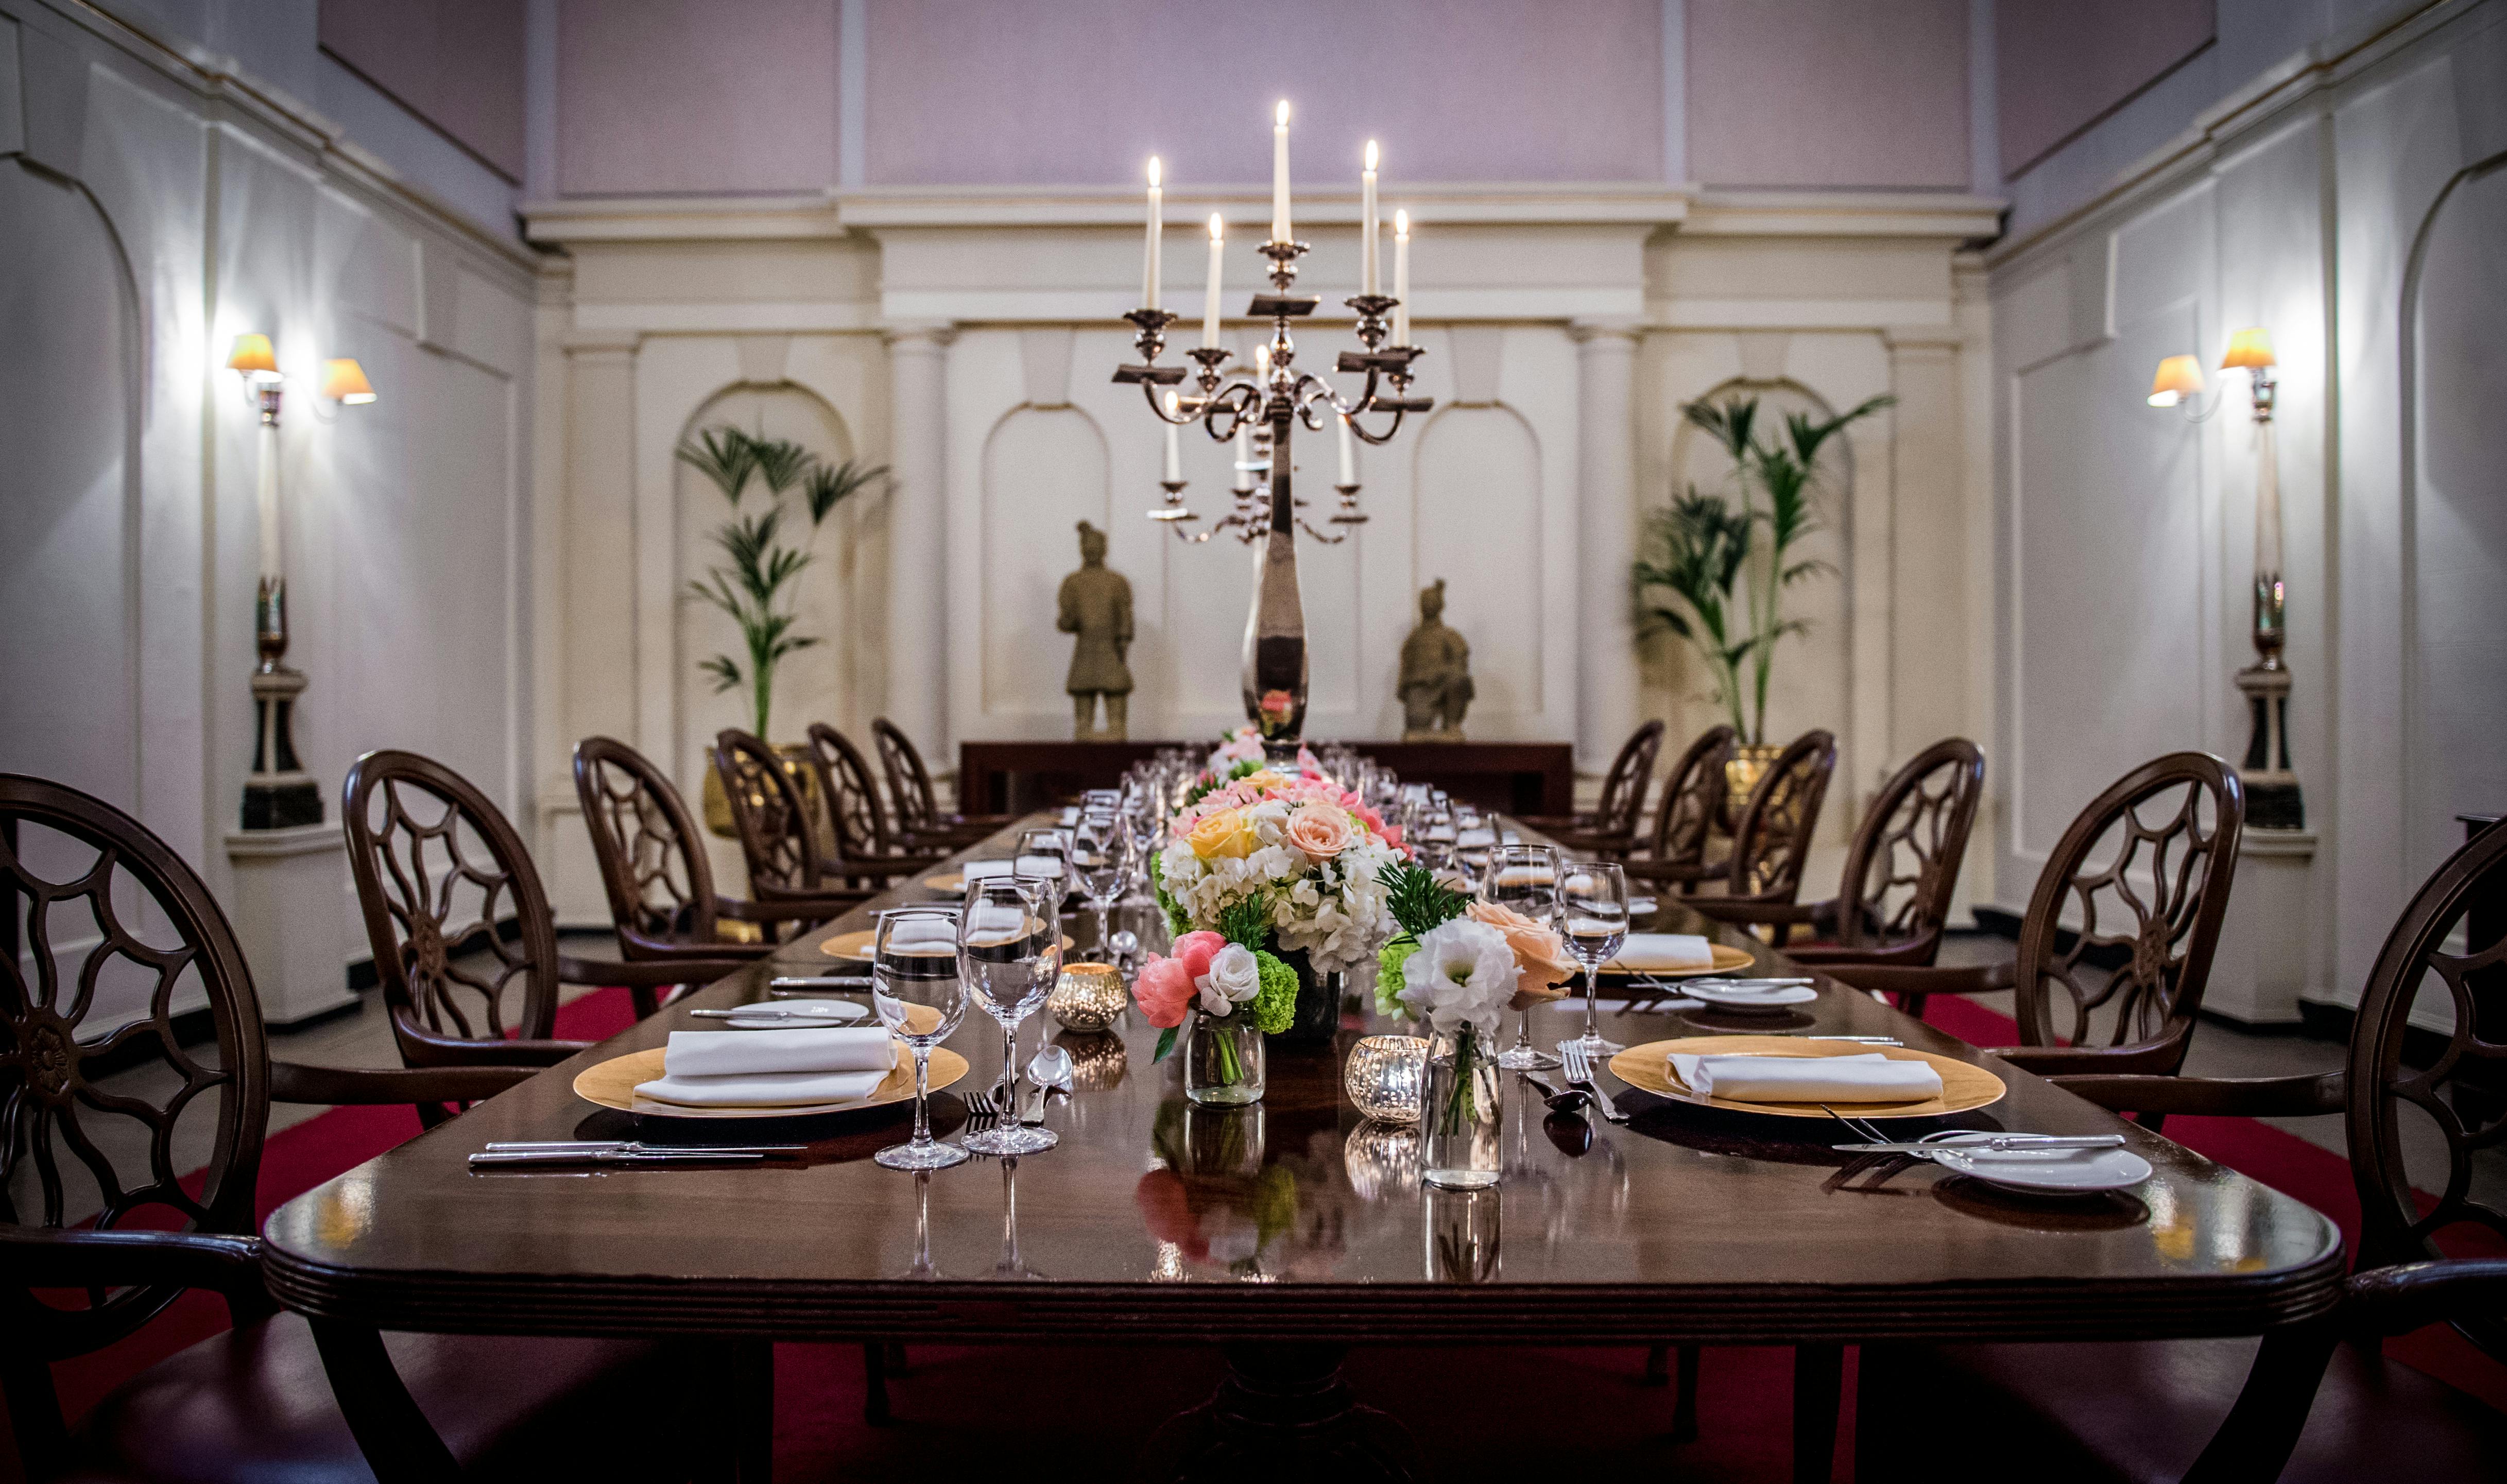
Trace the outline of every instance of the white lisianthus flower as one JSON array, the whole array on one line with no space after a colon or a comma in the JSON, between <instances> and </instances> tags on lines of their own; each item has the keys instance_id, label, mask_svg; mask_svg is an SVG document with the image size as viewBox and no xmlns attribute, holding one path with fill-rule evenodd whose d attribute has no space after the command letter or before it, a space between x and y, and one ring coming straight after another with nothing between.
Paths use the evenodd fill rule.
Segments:
<instances>
[{"instance_id":1,"label":"white lisianthus flower","mask_svg":"<svg viewBox=\"0 0 2507 1484\"><path fill-rule=\"evenodd\" d=\"M1504 1010L1516 991L1518 974L1512 951L1499 928L1463 917L1443 923L1420 937L1420 946L1403 964L1404 987L1396 995L1415 1018L1426 1018L1438 1032L1452 1032L1467 1024L1486 1033L1495 1033Z\"/></svg>"},{"instance_id":2,"label":"white lisianthus flower","mask_svg":"<svg viewBox=\"0 0 2507 1484\"><path fill-rule=\"evenodd\" d=\"M1220 1016L1230 1013L1236 1005L1254 1000L1259 990L1259 967L1254 952L1241 944L1230 943L1214 957L1209 971L1195 982L1200 994L1200 1005L1206 1014Z\"/></svg>"}]
</instances>

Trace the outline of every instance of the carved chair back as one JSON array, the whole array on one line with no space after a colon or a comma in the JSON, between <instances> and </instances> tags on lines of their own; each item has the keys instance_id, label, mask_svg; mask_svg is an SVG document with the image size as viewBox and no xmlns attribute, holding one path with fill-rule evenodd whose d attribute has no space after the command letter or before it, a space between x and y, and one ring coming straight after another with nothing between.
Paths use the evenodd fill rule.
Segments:
<instances>
[{"instance_id":1,"label":"carved chair back","mask_svg":"<svg viewBox=\"0 0 2507 1484\"><path fill-rule=\"evenodd\" d=\"M249 1237L255 1229L255 1185L271 1100L269 1059L261 1012L244 957L222 911L195 872L139 822L105 802L54 782L0 774L0 1223L58 1228L92 1215L96 1229L169 1229ZM118 1341L147 1323L183 1290L164 1284L73 1292L0 1289L0 1327L13 1337L1 1370L16 1394L25 1371ZM100 1092L90 1079L90 1062L140 1052L170 1074ZM215 1045L180 1045L173 1016L196 995L204 995ZM197 1191L182 1180L196 1162L201 1170ZM24 1210L11 1192L24 1190L34 1198Z\"/></svg>"},{"instance_id":2,"label":"carved chair back","mask_svg":"<svg viewBox=\"0 0 2507 1484\"><path fill-rule=\"evenodd\" d=\"M525 844L501 811L470 781L431 758L384 748L363 755L348 770L343 808L352 873L379 980L406 1061L426 1037L469 1040L542 1039L553 1034L559 995L559 953L550 904Z\"/></svg>"},{"instance_id":3,"label":"carved chair back","mask_svg":"<svg viewBox=\"0 0 2507 1484\"><path fill-rule=\"evenodd\" d=\"M1649 858L1665 864L1702 865L1714 823L1721 814L1726 787L1725 763L1730 758L1737 735L1730 725L1721 724L1709 728L1690 743L1668 773L1656 814Z\"/></svg>"},{"instance_id":4,"label":"carved chair back","mask_svg":"<svg viewBox=\"0 0 2507 1484\"><path fill-rule=\"evenodd\" d=\"M831 830L836 856L833 868L841 872L857 863L873 863L899 853L866 759L848 738L823 722L813 722L807 731L811 759Z\"/></svg>"},{"instance_id":5,"label":"carved chair back","mask_svg":"<svg viewBox=\"0 0 2507 1484\"><path fill-rule=\"evenodd\" d=\"M1592 834L1633 837L1640 818L1665 728L1660 720L1652 720L1639 727L1623 744L1605 778L1591 825Z\"/></svg>"},{"instance_id":6,"label":"carved chair back","mask_svg":"<svg viewBox=\"0 0 2507 1484\"><path fill-rule=\"evenodd\" d=\"M873 720L872 730L895 814L897 830L908 836L936 829L939 818L936 796L927 771L912 740L885 716Z\"/></svg>"},{"instance_id":7,"label":"carved chair back","mask_svg":"<svg viewBox=\"0 0 2507 1484\"><path fill-rule=\"evenodd\" d=\"M2180 751L2132 770L2091 802L2065 831L2041 874L2022 924L2015 964L2017 1025L2026 1045L2092 1044L2091 1013L2112 1010L2108 1044L2174 1049L2173 1072L2190 1041L2230 892L2244 814L2242 786L2225 763L2209 754Z\"/></svg>"},{"instance_id":8,"label":"carved chair back","mask_svg":"<svg viewBox=\"0 0 2507 1484\"><path fill-rule=\"evenodd\" d=\"M1835 941L1842 947L1882 949L1929 959L1944 930L1982 789L1985 762L1980 748L1966 739L1947 739L1925 749L1902 768L1873 799L1850 843L1839 892Z\"/></svg>"},{"instance_id":9,"label":"carved chair back","mask_svg":"<svg viewBox=\"0 0 2507 1484\"><path fill-rule=\"evenodd\" d=\"M2474 1151L2494 1147L2507 1131L2495 1099L2462 1083L2495 1068L2507 1055L2507 937L2474 944L2466 919L2507 887L2507 826L2491 826L2457 849L2420 888L2395 924L2373 966L2354 1022L2346 1072L2348 1150L2361 1211L2358 1269L2437 1259L2460 1227L2485 1228L2491 1243L2507 1234L2507 1213L2472 1195ZM2494 1313L2455 1322L2457 1328L2496 1358L2507 1360L2507 1317ZM2423 1028L2432 1011L2446 1022L2442 1032ZM2439 1033L2444 1042L2433 1051L2424 1043ZM2418 1192L2442 1192L2432 1204ZM2442 1148L2442 1167L2428 1155Z\"/></svg>"},{"instance_id":10,"label":"carved chair back","mask_svg":"<svg viewBox=\"0 0 2507 1484\"><path fill-rule=\"evenodd\" d=\"M714 760L746 862L752 895L762 901L778 896L821 891L826 869L808 798L784 759L759 737L739 729L725 729L716 735Z\"/></svg>"},{"instance_id":11,"label":"carved chair back","mask_svg":"<svg viewBox=\"0 0 2507 1484\"><path fill-rule=\"evenodd\" d=\"M627 743L605 737L592 737L577 744L573 765L575 785L616 927L652 939L679 938L707 944L717 937L717 895L703 839L677 789L652 761Z\"/></svg>"},{"instance_id":12,"label":"carved chair back","mask_svg":"<svg viewBox=\"0 0 2507 1484\"><path fill-rule=\"evenodd\" d=\"M1798 898L1803 868L1836 760L1834 734L1816 729L1790 742L1755 784L1734 826L1733 844L1726 885L1727 896L1746 900L1790 903Z\"/></svg>"}]
</instances>

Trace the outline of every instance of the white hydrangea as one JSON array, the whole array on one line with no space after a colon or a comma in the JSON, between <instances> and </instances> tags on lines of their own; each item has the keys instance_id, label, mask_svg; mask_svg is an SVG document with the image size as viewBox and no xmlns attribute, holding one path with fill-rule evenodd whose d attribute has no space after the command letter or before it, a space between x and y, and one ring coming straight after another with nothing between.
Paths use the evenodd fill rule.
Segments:
<instances>
[{"instance_id":1,"label":"white hydrangea","mask_svg":"<svg viewBox=\"0 0 2507 1484\"><path fill-rule=\"evenodd\" d=\"M1450 1033L1467 1024L1485 1033L1495 1033L1504 1011L1517 990L1516 959L1502 930L1463 916L1443 923L1420 937L1419 947L1403 964L1404 987L1396 995L1415 1017L1428 1020L1436 1032Z\"/></svg>"}]
</instances>

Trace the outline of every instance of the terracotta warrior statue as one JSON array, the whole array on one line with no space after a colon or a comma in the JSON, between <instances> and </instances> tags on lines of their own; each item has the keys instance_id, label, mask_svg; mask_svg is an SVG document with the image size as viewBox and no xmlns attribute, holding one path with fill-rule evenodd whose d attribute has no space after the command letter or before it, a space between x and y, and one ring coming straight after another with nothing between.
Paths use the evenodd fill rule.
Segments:
<instances>
[{"instance_id":1,"label":"terracotta warrior statue","mask_svg":"<svg viewBox=\"0 0 2507 1484\"><path fill-rule=\"evenodd\" d=\"M1441 578L1420 593L1420 622L1402 645L1399 688L1405 717L1403 741L1463 741L1462 722L1475 691L1469 671L1470 646L1462 634L1442 622L1445 582Z\"/></svg>"},{"instance_id":2,"label":"terracotta warrior statue","mask_svg":"<svg viewBox=\"0 0 2507 1484\"><path fill-rule=\"evenodd\" d=\"M1135 632L1129 580L1107 567L1108 534L1082 520L1077 525L1083 566L1064 579L1059 591L1058 630L1077 635L1065 688L1073 701L1074 739L1119 741L1126 739L1128 697L1134 685L1125 658ZM1097 701L1103 697L1107 723L1101 732L1094 727Z\"/></svg>"}]
</instances>

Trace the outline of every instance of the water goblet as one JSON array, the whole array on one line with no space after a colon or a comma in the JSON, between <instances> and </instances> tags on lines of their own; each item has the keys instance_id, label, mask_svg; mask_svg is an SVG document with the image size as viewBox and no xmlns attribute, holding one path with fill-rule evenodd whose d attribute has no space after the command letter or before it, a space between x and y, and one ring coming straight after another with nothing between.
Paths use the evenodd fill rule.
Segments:
<instances>
[{"instance_id":1,"label":"water goblet","mask_svg":"<svg viewBox=\"0 0 2507 1484\"><path fill-rule=\"evenodd\" d=\"M1059 884L1022 877L991 877L970 886L958 928L957 954L960 970L976 1002L997 1020L1003 1030L1002 1118L996 1125L966 1137L964 1146L974 1152L1004 1156L1040 1152L1059 1142L1054 1132L1019 1123L1017 1038L1020 1024L1043 1003L1059 977L1062 959L1060 927L1052 908Z\"/></svg>"},{"instance_id":2,"label":"water goblet","mask_svg":"<svg viewBox=\"0 0 2507 1484\"><path fill-rule=\"evenodd\" d=\"M1499 846L1490 851L1479 892L1484 901L1509 908L1538 923L1550 923L1556 921L1558 894L1558 863L1556 851L1547 846ZM1500 1055L1497 1066L1509 1070L1546 1069L1559 1066L1558 1058L1536 1047L1529 1038L1529 1007L1518 1015L1518 1033L1513 1045Z\"/></svg>"},{"instance_id":3,"label":"water goblet","mask_svg":"<svg viewBox=\"0 0 2507 1484\"><path fill-rule=\"evenodd\" d=\"M931 1048L946 1038L963 1019L967 995L958 957L959 911L951 908L908 908L882 914L874 935L872 996L875 1013L890 1033L906 1043L914 1058L915 1118L910 1141L879 1150L874 1161L889 1169L926 1171L956 1165L969 1157L965 1149L931 1139L927 1105L928 1063Z\"/></svg>"},{"instance_id":4,"label":"water goblet","mask_svg":"<svg viewBox=\"0 0 2507 1484\"><path fill-rule=\"evenodd\" d=\"M1599 1034L1596 997L1601 965L1617 954L1625 943L1628 923L1627 891L1623 869L1614 861L1560 859L1557 915L1568 948L1583 967L1585 982L1585 1028L1579 1043L1589 1057L1606 1057L1625 1048Z\"/></svg>"},{"instance_id":5,"label":"water goblet","mask_svg":"<svg viewBox=\"0 0 2507 1484\"><path fill-rule=\"evenodd\" d=\"M1072 878L1093 914L1095 928L1094 944L1102 951L1108 945L1110 905L1123 889L1126 878L1129 848L1121 826L1113 814L1087 813L1071 834L1072 851L1068 860Z\"/></svg>"}]
</instances>

